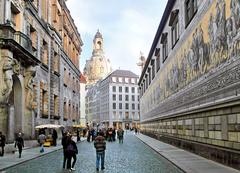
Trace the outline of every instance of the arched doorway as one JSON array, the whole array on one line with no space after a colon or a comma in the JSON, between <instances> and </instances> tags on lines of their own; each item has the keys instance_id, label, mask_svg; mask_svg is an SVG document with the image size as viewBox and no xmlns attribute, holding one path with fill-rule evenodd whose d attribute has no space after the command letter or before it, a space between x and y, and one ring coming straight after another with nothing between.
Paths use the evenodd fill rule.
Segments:
<instances>
[{"instance_id":1,"label":"arched doorway","mask_svg":"<svg viewBox=\"0 0 240 173\"><path fill-rule=\"evenodd\" d=\"M19 76L13 75L13 86L11 94L10 93L8 104L9 102L8 120L8 133L9 141L13 141L15 137L15 133L19 132L23 132L23 98L23 91L21 83L18 77Z\"/></svg>"}]
</instances>

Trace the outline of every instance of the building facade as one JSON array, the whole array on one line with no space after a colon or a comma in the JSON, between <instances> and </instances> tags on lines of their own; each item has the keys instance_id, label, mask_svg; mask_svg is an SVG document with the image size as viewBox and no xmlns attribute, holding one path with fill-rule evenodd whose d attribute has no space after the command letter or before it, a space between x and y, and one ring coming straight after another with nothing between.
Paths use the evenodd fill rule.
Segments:
<instances>
[{"instance_id":1,"label":"building facade","mask_svg":"<svg viewBox=\"0 0 240 173\"><path fill-rule=\"evenodd\" d=\"M86 106L85 100L86 96L86 84L87 82L85 78L81 72L80 77L80 125L84 127L85 125L86 127L86 108L85 110Z\"/></svg>"},{"instance_id":2,"label":"building facade","mask_svg":"<svg viewBox=\"0 0 240 173\"><path fill-rule=\"evenodd\" d=\"M104 124L105 127L118 127L127 128L139 127L140 118L139 109L139 95L137 82L139 77L131 71L123 70L115 70L109 75L101 81L100 86L100 106L99 123Z\"/></svg>"},{"instance_id":3,"label":"building facade","mask_svg":"<svg viewBox=\"0 0 240 173\"><path fill-rule=\"evenodd\" d=\"M240 2L235 0L208 0L204 1L190 0L183 1L177 0L169 0L159 26L150 51L144 68L139 81L140 93L140 101L141 123L142 132L164 141L196 153L208 158L212 159L239 169L240 157L239 153L240 147L240 117L239 90L240 82L239 78L240 34Z\"/></svg>"},{"instance_id":4,"label":"building facade","mask_svg":"<svg viewBox=\"0 0 240 173\"><path fill-rule=\"evenodd\" d=\"M79 88L80 73L79 68L79 57L83 43L64 0L18 0L4 0L0 2L0 24L1 30L0 35L1 43L0 63L1 67L0 71L1 81L0 89L1 89L0 131L7 135L8 141L13 141L15 133L20 132L24 133L24 138L29 139L34 138L35 131L34 126L47 123L69 125L80 120L79 107L80 103Z\"/></svg>"}]
</instances>

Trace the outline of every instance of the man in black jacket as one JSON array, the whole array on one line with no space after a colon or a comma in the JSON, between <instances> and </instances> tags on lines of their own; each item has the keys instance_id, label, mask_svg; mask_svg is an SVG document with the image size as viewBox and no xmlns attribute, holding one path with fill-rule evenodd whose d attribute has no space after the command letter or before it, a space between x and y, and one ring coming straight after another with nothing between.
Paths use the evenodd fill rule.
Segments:
<instances>
[{"instance_id":1,"label":"man in black jacket","mask_svg":"<svg viewBox=\"0 0 240 173\"><path fill-rule=\"evenodd\" d=\"M99 171L100 158L101 160L101 170L104 170L105 169L104 165L104 161L105 155L106 145L105 138L102 136L104 136L102 131L100 130L97 137L95 139L94 146L96 150L96 170Z\"/></svg>"},{"instance_id":2,"label":"man in black jacket","mask_svg":"<svg viewBox=\"0 0 240 173\"><path fill-rule=\"evenodd\" d=\"M0 156L4 156L4 149L6 141L6 139L4 135L3 136L2 132L0 132L0 145L1 149Z\"/></svg>"}]
</instances>

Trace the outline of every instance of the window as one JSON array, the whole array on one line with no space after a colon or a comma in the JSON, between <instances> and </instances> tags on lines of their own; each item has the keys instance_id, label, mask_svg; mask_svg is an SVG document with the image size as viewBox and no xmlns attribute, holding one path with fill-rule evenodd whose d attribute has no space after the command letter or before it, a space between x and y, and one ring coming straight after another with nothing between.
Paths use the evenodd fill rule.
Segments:
<instances>
[{"instance_id":1,"label":"window","mask_svg":"<svg viewBox=\"0 0 240 173\"><path fill-rule=\"evenodd\" d=\"M167 59L168 55L168 40L166 39L168 39L167 35L169 35L167 33L163 33L161 39L162 47L163 61L163 62Z\"/></svg>"},{"instance_id":2,"label":"window","mask_svg":"<svg viewBox=\"0 0 240 173\"><path fill-rule=\"evenodd\" d=\"M120 85L119 90L120 94L122 91L122 87Z\"/></svg>"},{"instance_id":3,"label":"window","mask_svg":"<svg viewBox=\"0 0 240 173\"><path fill-rule=\"evenodd\" d=\"M129 83L129 78L125 78L125 83Z\"/></svg>"},{"instance_id":4,"label":"window","mask_svg":"<svg viewBox=\"0 0 240 173\"><path fill-rule=\"evenodd\" d=\"M116 101L116 94L111 95L113 96L113 101Z\"/></svg>"},{"instance_id":5,"label":"window","mask_svg":"<svg viewBox=\"0 0 240 173\"><path fill-rule=\"evenodd\" d=\"M135 104L132 104L132 110L135 110Z\"/></svg>"},{"instance_id":6,"label":"window","mask_svg":"<svg viewBox=\"0 0 240 173\"><path fill-rule=\"evenodd\" d=\"M136 96L132 95L132 101L135 101L135 97Z\"/></svg>"},{"instance_id":7,"label":"window","mask_svg":"<svg viewBox=\"0 0 240 173\"><path fill-rule=\"evenodd\" d=\"M113 109L116 109L116 103L113 103Z\"/></svg>"},{"instance_id":8,"label":"window","mask_svg":"<svg viewBox=\"0 0 240 173\"><path fill-rule=\"evenodd\" d=\"M122 101L122 95L119 95L119 101Z\"/></svg>"},{"instance_id":9,"label":"window","mask_svg":"<svg viewBox=\"0 0 240 173\"><path fill-rule=\"evenodd\" d=\"M132 93L135 93L135 87L132 87L131 89Z\"/></svg>"},{"instance_id":10,"label":"window","mask_svg":"<svg viewBox=\"0 0 240 173\"><path fill-rule=\"evenodd\" d=\"M119 103L119 109L122 109L122 103Z\"/></svg>"},{"instance_id":11,"label":"window","mask_svg":"<svg viewBox=\"0 0 240 173\"><path fill-rule=\"evenodd\" d=\"M129 96L127 95L125 95L125 101L129 101Z\"/></svg>"},{"instance_id":12,"label":"window","mask_svg":"<svg viewBox=\"0 0 240 173\"><path fill-rule=\"evenodd\" d=\"M155 60L151 60L152 70L152 79L154 79L155 75Z\"/></svg>"},{"instance_id":13,"label":"window","mask_svg":"<svg viewBox=\"0 0 240 173\"><path fill-rule=\"evenodd\" d=\"M129 92L129 88L127 87L125 87L125 93L128 93Z\"/></svg>"},{"instance_id":14,"label":"window","mask_svg":"<svg viewBox=\"0 0 240 173\"><path fill-rule=\"evenodd\" d=\"M160 48L156 48L155 52L156 60L156 70L159 71L160 67Z\"/></svg>"},{"instance_id":15,"label":"window","mask_svg":"<svg viewBox=\"0 0 240 173\"><path fill-rule=\"evenodd\" d=\"M116 86L113 86L112 89L113 92L116 92Z\"/></svg>"},{"instance_id":16,"label":"window","mask_svg":"<svg viewBox=\"0 0 240 173\"><path fill-rule=\"evenodd\" d=\"M148 74L149 72L148 80L150 86L151 83L151 68L148 68Z\"/></svg>"},{"instance_id":17,"label":"window","mask_svg":"<svg viewBox=\"0 0 240 173\"><path fill-rule=\"evenodd\" d=\"M125 103L125 109L129 110L127 109L129 109L129 104L127 103Z\"/></svg>"},{"instance_id":18,"label":"window","mask_svg":"<svg viewBox=\"0 0 240 173\"><path fill-rule=\"evenodd\" d=\"M172 42L172 48L174 47L179 38L179 27L178 14L179 10L177 9L173 11L172 10L169 22L169 26L171 26L171 30Z\"/></svg>"},{"instance_id":19,"label":"window","mask_svg":"<svg viewBox=\"0 0 240 173\"><path fill-rule=\"evenodd\" d=\"M131 83L135 84L133 83L135 83L135 78L131 78Z\"/></svg>"},{"instance_id":20,"label":"window","mask_svg":"<svg viewBox=\"0 0 240 173\"><path fill-rule=\"evenodd\" d=\"M116 82L116 77L112 77L112 82Z\"/></svg>"},{"instance_id":21,"label":"window","mask_svg":"<svg viewBox=\"0 0 240 173\"><path fill-rule=\"evenodd\" d=\"M44 39L43 41L43 45L42 50L43 48L42 62L46 65L48 65L48 46L46 41Z\"/></svg>"},{"instance_id":22,"label":"window","mask_svg":"<svg viewBox=\"0 0 240 173\"><path fill-rule=\"evenodd\" d=\"M123 80L122 81L122 77L119 77L118 80L121 84Z\"/></svg>"},{"instance_id":23,"label":"window","mask_svg":"<svg viewBox=\"0 0 240 173\"><path fill-rule=\"evenodd\" d=\"M197 11L197 0L186 0L185 3L185 18L186 28L194 16Z\"/></svg>"}]
</instances>

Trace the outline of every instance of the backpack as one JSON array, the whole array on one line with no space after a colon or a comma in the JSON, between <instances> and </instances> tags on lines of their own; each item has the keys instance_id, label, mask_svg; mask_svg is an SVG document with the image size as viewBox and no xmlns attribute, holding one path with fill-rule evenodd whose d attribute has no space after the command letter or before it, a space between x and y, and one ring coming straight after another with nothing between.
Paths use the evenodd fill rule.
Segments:
<instances>
[{"instance_id":1,"label":"backpack","mask_svg":"<svg viewBox=\"0 0 240 173\"><path fill-rule=\"evenodd\" d=\"M67 145L66 151L70 153L76 153L76 149L74 148L73 143L72 145L71 143Z\"/></svg>"}]
</instances>

